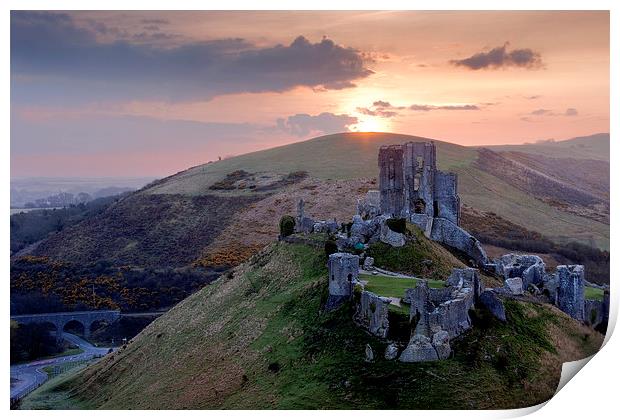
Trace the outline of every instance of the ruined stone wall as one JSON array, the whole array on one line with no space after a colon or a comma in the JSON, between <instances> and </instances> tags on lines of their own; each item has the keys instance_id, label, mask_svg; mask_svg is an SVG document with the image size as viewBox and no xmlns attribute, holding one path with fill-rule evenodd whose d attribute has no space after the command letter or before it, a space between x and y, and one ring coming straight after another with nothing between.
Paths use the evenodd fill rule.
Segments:
<instances>
[{"instance_id":1,"label":"ruined stone wall","mask_svg":"<svg viewBox=\"0 0 620 420\"><path fill-rule=\"evenodd\" d=\"M588 299L584 301L584 312L585 318L584 320L586 324L595 327L602 323L605 318L605 311L604 307L605 303L604 301Z\"/></svg>"},{"instance_id":2,"label":"ruined stone wall","mask_svg":"<svg viewBox=\"0 0 620 420\"><path fill-rule=\"evenodd\" d=\"M433 213L433 217L439 217L447 219L458 225L460 224L460 199L458 195L458 178L456 174L437 171L435 175Z\"/></svg>"},{"instance_id":3,"label":"ruined stone wall","mask_svg":"<svg viewBox=\"0 0 620 420\"><path fill-rule=\"evenodd\" d=\"M335 308L351 297L353 288L353 282L358 282L359 272L359 256L347 253L334 253L329 256L328 264L329 282L329 294L328 301L326 305L326 309L330 310Z\"/></svg>"},{"instance_id":4,"label":"ruined stone wall","mask_svg":"<svg viewBox=\"0 0 620 420\"><path fill-rule=\"evenodd\" d=\"M400 145L393 145L380 147L378 161L380 170L379 173L379 180L381 200L381 213L395 217L402 217L405 202L404 191L403 156L403 147Z\"/></svg>"},{"instance_id":5,"label":"ruined stone wall","mask_svg":"<svg viewBox=\"0 0 620 420\"><path fill-rule=\"evenodd\" d=\"M442 243L458 250L464 253L477 263L481 267L488 263L488 258L481 244L477 239L448 219L437 218L433 220L431 236L432 240Z\"/></svg>"},{"instance_id":6,"label":"ruined stone wall","mask_svg":"<svg viewBox=\"0 0 620 420\"><path fill-rule=\"evenodd\" d=\"M390 302L390 299L385 297L381 297L369 291L363 291L360 297L360 301L357 306L354 320L361 326L374 335L381 338L387 338L389 328L388 311L388 306Z\"/></svg>"},{"instance_id":7,"label":"ruined stone wall","mask_svg":"<svg viewBox=\"0 0 620 420\"><path fill-rule=\"evenodd\" d=\"M559 265L556 269L556 277L558 286L557 301L558 308L573 318L584 322L584 296L585 292L584 281L584 267L581 265Z\"/></svg>"},{"instance_id":8,"label":"ruined stone wall","mask_svg":"<svg viewBox=\"0 0 620 420\"><path fill-rule=\"evenodd\" d=\"M407 215L416 214L425 214L430 217L433 217L434 188L435 183L436 161L436 149L434 144L430 142L414 142L404 144L404 151L405 211Z\"/></svg>"}]
</instances>

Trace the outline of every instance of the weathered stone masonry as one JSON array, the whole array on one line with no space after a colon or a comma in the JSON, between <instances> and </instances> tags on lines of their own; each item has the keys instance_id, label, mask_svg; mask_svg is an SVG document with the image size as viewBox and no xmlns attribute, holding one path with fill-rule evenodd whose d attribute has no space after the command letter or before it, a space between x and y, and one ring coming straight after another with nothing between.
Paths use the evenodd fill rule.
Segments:
<instances>
[{"instance_id":1,"label":"weathered stone masonry","mask_svg":"<svg viewBox=\"0 0 620 420\"><path fill-rule=\"evenodd\" d=\"M460 220L460 200L457 194L457 174L440 172L436 166L436 149L433 142L422 142L414 143L410 142L402 145L382 146L379 151L379 164L380 202L382 214L394 217L403 217L409 219L411 215L423 215L430 218L435 218L439 217L447 219L458 225Z\"/></svg>"},{"instance_id":2,"label":"weathered stone masonry","mask_svg":"<svg viewBox=\"0 0 620 420\"><path fill-rule=\"evenodd\" d=\"M420 227L427 237L463 252L477 264L482 267L488 263L488 258L479 241L459 226L460 220L460 199L458 195L458 179L456 174L443 172L436 168L436 145L431 142L411 142L400 145L382 146L379 151L380 210L383 215L389 217L404 218Z\"/></svg>"},{"instance_id":3,"label":"weathered stone masonry","mask_svg":"<svg viewBox=\"0 0 620 420\"><path fill-rule=\"evenodd\" d=\"M359 256L347 253L334 253L329 256L328 264L329 282L329 296L326 305L326 310L331 310L336 308L346 301L350 299L352 295L354 283L358 282L359 272Z\"/></svg>"}]
</instances>

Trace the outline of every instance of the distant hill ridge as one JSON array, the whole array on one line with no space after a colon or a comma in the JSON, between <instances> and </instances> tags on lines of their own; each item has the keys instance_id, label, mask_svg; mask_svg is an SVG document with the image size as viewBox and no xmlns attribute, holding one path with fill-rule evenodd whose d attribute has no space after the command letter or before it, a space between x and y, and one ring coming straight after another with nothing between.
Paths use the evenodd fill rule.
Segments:
<instances>
[{"instance_id":1,"label":"distant hill ridge","mask_svg":"<svg viewBox=\"0 0 620 420\"><path fill-rule=\"evenodd\" d=\"M413 141L434 141L437 147L437 160L440 169L456 172L459 176L459 193L464 203L474 208L498 214L512 222L543 234L558 241L577 240L595 244L604 249L609 248L609 228L604 215L605 209L596 209L595 214L559 201L542 199L531 194L531 190L476 165L482 147L468 147L428 138L392 133L340 133L234 157L220 161L194 167L169 177L141 191L146 194L176 194L199 195L211 193L209 186L235 171L288 173L294 171L307 171L310 176L325 180L372 179L378 175L377 152L380 146ZM530 157L530 163L521 161L521 165L533 165L533 172L540 171L540 166L548 165L549 159L571 158L576 168L582 161L591 167L594 163L603 169L595 173L600 186L596 195L608 203L603 190L609 190L609 134L597 134L563 141L521 145L508 145L485 147L498 152L521 152L521 156ZM571 175L572 185L593 184L587 172L574 171ZM557 173L546 171L545 179L556 177L559 184L566 184L566 179ZM548 160L541 164L540 158Z\"/></svg>"}]
</instances>

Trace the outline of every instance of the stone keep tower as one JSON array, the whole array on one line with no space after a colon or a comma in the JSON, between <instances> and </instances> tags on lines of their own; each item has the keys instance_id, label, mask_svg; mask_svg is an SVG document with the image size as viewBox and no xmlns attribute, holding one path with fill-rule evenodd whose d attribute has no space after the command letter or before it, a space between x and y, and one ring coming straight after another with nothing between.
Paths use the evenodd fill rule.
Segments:
<instances>
[{"instance_id":1,"label":"stone keep tower","mask_svg":"<svg viewBox=\"0 0 620 420\"><path fill-rule=\"evenodd\" d=\"M392 217L404 217L411 220L414 216L420 222L420 217L433 218L444 218L458 225L460 221L460 200L457 193L457 175L453 173L447 173L437 170L436 163L436 148L433 142L412 142L401 145L384 146L380 148L378 161L380 172L379 176L381 212Z\"/></svg>"},{"instance_id":2,"label":"stone keep tower","mask_svg":"<svg viewBox=\"0 0 620 420\"><path fill-rule=\"evenodd\" d=\"M359 273L359 256L348 253L334 253L329 256L328 264L329 280L329 297L325 308L329 310L336 308L351 297L353 290L353 283L358 281Z\"/></svg>"}]
</instances>

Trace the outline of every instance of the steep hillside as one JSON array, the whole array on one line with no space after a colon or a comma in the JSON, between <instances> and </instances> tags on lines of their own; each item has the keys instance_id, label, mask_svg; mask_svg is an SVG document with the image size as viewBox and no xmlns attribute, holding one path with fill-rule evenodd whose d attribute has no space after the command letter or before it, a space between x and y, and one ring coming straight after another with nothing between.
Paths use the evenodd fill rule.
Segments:
<instances>
[{"instance_id":1,"label":"steep hillside","mask_svg":"<svg viewBox=\"0 0 620 420\"><path fill-rule=\"evenodd\" d=\"M234 214L259 200L262 196L245 196L227 197L211 195L194 196L133 194L111 205L104 212L51 236L37 247L33 254L76 263L85 263L106 260L116 265L133 265L154 267L179 266L191 264L199 255L200 250L209 244L229 223Z\"/></svg>"},{"instance_id":2,"label":"steep hillside","mask_svg":"<svg viewBox=\"0 0 620 420\"><path fill-rule=\"evenodd\" d=\"M516 151L540 155L552 158L574 158L599 160L609 162L610 158L610 137L609 133L599 133L593 135L573 138L568 140L560 141L543 141L534 143L515 145L506 145L488 146L488 148L497 151Z\"/></svg>"},{"instance_id":3,"label":"steep hillside","mask_svg":"<svg viewBox=\"0 0 620 420\"><path fill-rule=\"evenodd\" d=\"M308 408L360 409L367 408L505 408L531 406L550 398L557 386L562 362L586 357L600 348L602 336L580 325L550 306L523 302L507 303L508 323L495 322L483 311L472 312L475 328L452 343L455 356L445 361L409 365L382 358L386 344L353 325L349 306L328 315L319 311L327 293L327 276L324 253L308 246L279 243L271 246L233 272L188 298L148 326L125 348L65 380L52 382L31 394L23 403L23 408L130 408L134 409L179 408ZM370 344L378 357L372 364L364 361L365 344Z\"/></svg>"},{"instance_id":4,"label":"steep hillside","mask_svg":"<svg viewBox=\"0 0 620 420\"><path fill-rule=\"evenodd\" d=\"M605 187L605 180L602 167L605 162L599 161L568 159L546 159L542 162L533 155L523 153L511 152L498 153L486 148L482 148L475 163L476 167L502 180L512 186L531 195L537 199L561 210L609 224L609 202L608 197L600 197L602 191ZM595 191L590 190L587 186L598 173L601 178ZM573 176L572 180L568 175L569 170ZM579 177L581 168L584 176ZM594 171L586 171L589 166ZM607 181L607 196L609 189L609 185Z\"/></svg>"}]
</instances>

